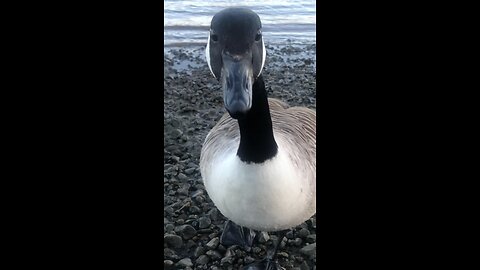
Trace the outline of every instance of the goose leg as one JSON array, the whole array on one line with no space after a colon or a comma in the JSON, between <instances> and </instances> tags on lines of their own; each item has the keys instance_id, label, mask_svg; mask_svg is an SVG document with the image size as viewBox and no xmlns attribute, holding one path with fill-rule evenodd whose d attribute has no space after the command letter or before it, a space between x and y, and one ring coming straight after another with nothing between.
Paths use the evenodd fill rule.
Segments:
<instances>
[{"instance_id":1,"label":"goose leg","mask_svg":"<svg viewBox=\"0 0 480 270\"><path fill-rule=\"evenodd\" d=\"M229 220L228 220L225 225L223 232L220 238L220 243L225 246L237 245L244 248L245 250L250 251L256 235L255 231L238 225Z\"/></svg>"},{"instance_id":2,"label":"goose leg","mask_svg":"<svg viewBox=\"0 0 480 270\"><path fill-rule=\"evenodd\" d=\"M243 267L243 270L274 270L283 269L278 264L275 259L276 259L277 252L280 245L285 235L288 230L282 230L284 231L279 231L277 235L278 239L277 240L274 244L273 250L267 250L267 254L265 258L263 260L252 263Z\"/></svg>"}]
</instances>

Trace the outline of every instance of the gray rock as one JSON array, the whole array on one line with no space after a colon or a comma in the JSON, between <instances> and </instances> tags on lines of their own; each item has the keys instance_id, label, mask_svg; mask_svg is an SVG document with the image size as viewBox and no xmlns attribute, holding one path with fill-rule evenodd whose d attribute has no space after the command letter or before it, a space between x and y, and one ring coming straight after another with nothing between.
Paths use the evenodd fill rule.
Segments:
<instances>
[{"instance_id":1,"label":"gray rock","mask_svg":"<svg viewBox=\"0 0 480 270\"><path fill-rule=\"evenodd\" d=\"M216 238L211 239L206 245L207 248L211 250L213 250L217 248L219 244L219 237L214 237Z\"/></svg>"},{"instance_id":2,"label":"gray rock","mask_svg":"<svg viewBox=\"0 0 480 270\"><path fill-rule=\"evenodd\" d=\"M190 239L197 234L195 228L190 225L186 224L188 225L184 225L178 226L175 228L175 232L183 237L183 239L187 240Z\"/></svg>"},{"instance_id":3,"label":"gray rock","mask_svg":"<svg viewBox=\"0 0 480 270\"><path fill-rule=\"evenodd\" d=\"M170 260L177 260L179 259L178 255L176 255L175 251L171 249L167 248L164 248L164 258Z\"/></svg>"},{"instance_id":4,"label":"gray rock","mask_svg":"<svg viewBox=\"0 0 480 270\"><path fill-rule=\"evenodd\" d=\"M210 250L206 252L206 256L207 255L211 258L215 260L218 260L222 258L221 254L218 251L214 250Z\"/></svg>"},{"instance_id":5,"label":"gray rock","mask_svg":"<svg viewBox=\"0 0 480 270\"><path fill-rule=\"evenodd\" d=\"M198 219L199 224L198 225L200 229L204 229L210 226L211 222L210 218L206 217L202 217Z\"/></svg>"},{"instance_id":6,"label":"gray rock","mask_svg":"<svg viewBox=\"0 0 480 270\"><path fill-rule=\"evenodd\" d=\"M191 206L189 209L190 213L198 213L202 212L199 210L201 209L196 206Z\"/></svg>"},{"instance_id":7,"label":"gray rock","mask_svg":"<svg viewBox=\"0 0 480 270\"><path fill-rule=\"evenodd\" d=\"M182 259L175 264L178 267L183 268L188 267L192 267L193 265L193 264L190 258L186 258Z\"/></svg>"},{"instance_id":8,"label":"gray rock","mask_svg":"<svg viewBox=\"0 0 480 270\"><path fill-rule=\"evenodd\" d=\"M310 257L316 256L316 243L314 243L306 246L301 249L300 250L301 253Z\"/></svg>"},{"instance_id":9,"label":"gray rock","mask_svg":"<svg viewBox=\"0 0 480 270\"><path fill-rule=\"evenodd\" d=\"M172 267L174 263L173 261L169 260L164 260L164 269L172 269Z\"/></svg>"},{"instance_id":10,"label":"gray rock","mask_svg":"<svg viewBox=\"0 0 480 270\"><path fill-rule=\"evenodd\" d=\"M289 240L289 243L292 245L296 246L300 246L302 244L302 240L300 238L296 238L293 240Z\"/></svg>"},{"instance_id":11,"label":"gray rock","mask_svg":"<svg viewBox=\"0 0 480 270\"><path fill-rule=\"evenodd\" d=\"M199 265L206 264L209 262L210 258L206 255L200 255L195 262L197 263L195 264L201 264Z\"/></svg>"},{"instance_id":12,"label":"gray rock","mask_svg":"<svg viewBox=\"0 0 480 270\"><path fill-rule=\"evenodd\" d=\"M311 232L307 229L306 228L302 228L301 230L297 232L296 236L302 238L303 238L307 237L310 233Z\"/></svg>"},{"instance_id":13,"label":"gray rock","mask_svg":"<svg viewBox=\"0 0 480 270\"><path fill-rule=\"evenodd\" d=\"M307 262L306 261L302 261L304 262L300 265L300 269L303 270L309 270L311 269Z\"/></svg>"},{"instance_id":14,"label":"gray rock","mask_svg":"<svg viewBox=\"0 0 480 270\"><path fill-rule=\"evenodd\" d=\"M277 256L287 258L289 257L289 254L286 252L277 252Z\"/></svg>"},{"instance_id":15,"label":"gray rock","mask_svg":"<svg viewBox=\"0 0 480 270\"><path fill-rule=\"evenodd\" d=\"M193 255L197 258L201 255L205 254L205 248L203 247L199 247L201 246L197 247L194 251Z\"/></svg>"},{"instance_id":16,"label":"gray rock","mask_svg":"<svg viewBox=\"0 0 480 270\"><path fill-rule=\"evenodd\" d=\"M258 254L261 252L261 248L257 247L253 247L252 249L253 253Z\"/></svg>"},{"instance_id":17,"label":"gray rock","mask_svg":"<svg viewBox=\"0 0 480 270\"><path fill-rule=\"evenodd\" d=\"M184 172L188 175L194 174L193 173L195 170L195 168L187 168L189 169L185 169Z\"/></svg>"},{"instance_id":18,"label":"gray rock","mask_svg":"<svg viewBox=\"0 0 480 270\"><path fill-rule=\"evenodd\" d=\"M172 224L168 224L165 226L165 230L167 233L171 233L174 229L174 225Z\"/></svg>"},{"instance_id":19,"label":"gray rock","mask_svg":"<svg viewBox=\"0 0 480 270\"><path fill-rule=\"evenodd\" d=\"M181 237L177 235L171 234L167 234L165 235L164 236L164 240L167 245L174 248L179 248L182 246L183 242Z\"/></svg>"},{"instance_id":20,"label":"gray rock","mask_svg":"<svg viewBox=\"0 0 480 270\"><path fill-rule=\"evenodd\" d=\"M188 178L185 174L181 173L179 173L177 177L179 180L183 181L187 181L188 179Z\"/></svg>"},{"instance_id":21,"label":"gray rock","mask_svg":"<svg viewBox=\"0 0 480 270\"><path fill-rule=\"evenodd\" d=\"M306 237L306 242L311 243L315 242L316 240L316 234L311 234Z\"/></svg>"},{"instance_id":22,"label":"gray rock","mask_svg":"<svg viewBox=\"0 0 480 270\"><path fill-rule=\"evenodd\" d=\"M244 263L247 264L248 264L252 263L256 260L250 256L246 256L244 259Z\"/></svg>"},{"instance_id":23,"label":"gray rock","mask_svg":"<svg viewBox=\"0 0 480 270\"><path fill-rule=\"evenodd\" d=\"M258 239L259 243L266 243L270 238L269 234L266 232L260 232L259 237L258 235Z\"/></svg>"},{"instance_id":24,"label":"gray rock","mask_svg":"<svg viewBox=\"0 0 480 270\"><path fill-rule=\"evenodd\" d=\"M207 214L210 218L213 221L217 221L219 217L219 213L217 209L216 208L212 208Z\"/></svg>"},{"instance_id":25,"label":"gray rock","mask_svg":"<svg viewBox=\"0 0 480 270\"><path fill-rule=\"evenodd\" d=\"M226 257L222 258L220 263L222 266L227 265L232 265L235 259L235 257L231 256Z\"/></svg>"}]
</instances>

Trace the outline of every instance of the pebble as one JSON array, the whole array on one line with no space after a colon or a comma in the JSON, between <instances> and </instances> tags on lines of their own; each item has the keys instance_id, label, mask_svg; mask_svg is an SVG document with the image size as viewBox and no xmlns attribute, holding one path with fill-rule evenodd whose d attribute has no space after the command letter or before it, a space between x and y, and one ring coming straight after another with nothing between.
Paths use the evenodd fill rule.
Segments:
<instances>
[{"instance_id":1,"label":"pebble","mask_svg":"<svg viewBox=\"0 0 480 270\"><path fill-rule=\"evenodd\" d=\"M210 218L206 217L200 217L198 221L199 224L198 225L200 229L204 229L210 226L211 225L211 221Z\"/></svg>"},{"instance_id":2,"label":"pebble","mask_svg":"<svg viewBox=\"0 0 480 270\"><path fill-rule=\"evenodd\" d=\"M164 260L164 269L172 269L174 262L170 260Z\"/></svg>"},{"instance_id":3,"label":"pebble","mask_svg":"<svg viewBox=\"0 0 480 270\"><path fill-rule=\"evenodd\" d=\"M186 224L188 225L184 225L178 226L175 228L175 232L183 237L183 239L187 240L192 238L192 237L196 235L197 232L196 232L195 228L190 225Z\"/></svg>"},{"instance_id":4,"label":"pebble","mask_svg":"<svg viewBox=\"0 0 480 270\"><path fill-rule=\"evenodd\" d=\"M260 232L260 233L258 237L258 242L261 243L266 243L270 238L268 233L266 232Z\"/></svg>"},{"instance_id":5,"label":"pebble","mask_svg":"<svg viewBox=\"0 0 480 270\"><path fill-rule=\"evenodd\" d=\"M211 239L206 245L207 248L211 250L213 250L217 248L219 244L220 240L219 242L219 237L214 237L216 238Z\"/></svg>"},{"instance_id":6,"label":"pebble","mask_svg":"<svg viewBox=\"0 0 480 270\"><path fill-rule=\"evenodd\" d=\"M174 225L172 224L168 224L165 226L165 230L167 233L171 233L174 229Z\"/></svg>"},{"instance_id":7,"label":"pebble","mask_svg":"<svg viewBox=\"0 0 480 270\"><path fill-rule=\"evenodd\" d=\"M181 173L179 173L177 177L180 181L187 181L188 179L188 178L185 174Z\"/></svg>"},{"instance_id":8,"label":"pebble","mask_svg":"<svg viewBox=\"0 0 480 270\"><path fill-rule=\"evenodd\" d=\"M166 259L173 260L177 260L179 259L178 255L176 255L175 251L171 249L167 248L165 248L164 251L164 256Z\"/></svg>"},{"instance_id":9,"label":"pebble","mask_svg":"<svg viewBox=\"0 0 480 270\"><path fill-rule=\"evenodd\" d=\"M189 208L190 213L199 213L201 212L199 207L195 206L193 206Z\"/></svg>"},{"instance_id":10,"label":"pebble","mask_svg":"<svg viewBox=\"0 0 480 270\"><path fill-rule=\"evenodd\" d=\"M167 245L174 248L179 248L182 246L183 242L181 237L177 235L170 234L166 234L165 236L164 234L164 240Z\"/></svg>"},{"instance_id":11,"label":"pebble","mask_svg":"<svg viewBox=\"0 0 480 270\"><path fill-rule=\"evenodd\" d=\"M214 221L218 220L219 216L219 213L217 209L216 208L212 208L207 214L210 218L210 219Z\"/></svg>"},{"instance_id":12,"label":"pebble","mask_svg":"<svg viewBox=\"0 0 480 270\"><path fill-rule=\"evenodd\" d=\"M207 264L209 262L210 258L206 255L200 255L195 262L197 263L195 264Z\"/></svg>"},{"instance_id":13,"label":"pebble","mask_svg":"<svg viewBox=\"0 0 480 270\"><path fill-rule=\"evenodd\" d=\"M316 243L312 243L314 244L310 244L300 249L300 251L301 253L310 257L312 257L316 255Z\"/></svg>"},{"instance_id":14,"label":"pebble","mask_svg":"<svg viewBox=\"0 0 480 270\"><path fill-rule=\"evenodd\" d=\"M306 239L306 242L311 243L317 242L316 241L316 234L310 234L312 235L308 235Z\"/></svg>"},{"instance_id":15,"label":"pebble","mask_svg":"<svg viewBox=\"0 0 480 270\"><path fill-rule=\"evenodd\" d=\"M277 256L284 257L284 258L288 258L289 256L290 255L286 252L277 252Z\"/></svg>"},{"instance_id":16,"label":"pebble","mask_svg":"<svg viewBox=\"0 0 480 270\"><path fill-rule=\"evenodd\" d=\"M175 264L178 267L182 268L189 267L193 266L193 264L190 258L185 258L183 259L182 259Z\"/></svg>"},{"instance_id":17,"label":"pebble","mask_svg":"<svg viewBox=\"0 0 480 270\"><path fill-rule=\"evenodd\" d=\"M244 263L247 264L248 264L252 263L256 260L250 256L246 256L244 259Z\"/></svg>"},{"instance_id":18,"label":"pebble","mask_svg":"<svg viewBox=\"0 0 480 270\"><path fill-rule=\"evenodd\" d=\"M231 256L227 256L229 257L225 257L221 259L221 263L219 263L223 266L224 265L232 265L235 259L235 257Z\"/></svg>"},{"instance_id":19,"label":"pebble","mask_svg":"<svg viewBox=\"0 0 480 270\"><path fill-rule=\"evenodd\" d=\"M303 238L307 237L310 233L311 232L307 229L306 228L302 228L301 230L297 232L296 236L302 238Z\"/></svg>"},{"instance_id":20,"label":"pebble","mask_svg":"<svg viewBox=\"0 0 480 270\"><path fill-rule=\"evenodd\" d=\"M185 174L189 175L193 174L193 173L195 170L195 168L189 168L184 170Z\"/></svg>"},{"instance_id":21,"label":"pebble","mask_svg":"<svg viewBox=\"0 0 480 270\"><path fill-rule=\"evenodd\" d=\"M221 259L222 257L222 256L218 251L212 250L210 250L206 252L206 256L207 255L211 258L215 260Z\"/></svg>"},{"instance_id":22,"label":"pebble","mask_svg":"<svg viewBox=\"0 0 480 270\"><path fill-rule=\"evenodd\" d=\"M201 255L203 255L205 252L205 248L203 247L199 247L201 246L197 247L194 251L193 255L197 258Z\"/></svg>"},{"instance_id":23,"label":"pebble","mask_svg":"<svg viewBox=\"0 0 480 270\"><path fill-rule=\"evenodd\" d=\"M303 270L309 270L311 269L306 261L302 261L304 262L300 265L300 269Z\"/></svg>"}]
</instances>

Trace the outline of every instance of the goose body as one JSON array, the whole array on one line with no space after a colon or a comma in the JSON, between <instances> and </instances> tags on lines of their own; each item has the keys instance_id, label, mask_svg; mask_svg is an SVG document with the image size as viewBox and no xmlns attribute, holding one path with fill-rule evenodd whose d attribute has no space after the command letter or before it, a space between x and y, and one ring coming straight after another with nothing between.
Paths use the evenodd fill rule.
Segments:
<instances>
[{"instance_id":1,"label":"goose body","mask_svg":"<svg viewBox=\"0 0 480 270\"><path fill-rule=\"evenodd\" d=\"M252 264L243 269L257 270L276 269L274 261L279 245L286 230L301 224L316 213L316 111L301 107L290 107L279 100L268 98L264 80L261 74L265 61L266 53L261 28L261 21L257 14L247 8L227 8L216 14L212 19L206 50L207 65L214 77L222 83L224 104L227 112L207 135L202 148L200 160L200 169L207 193L221 213L229 219L225 225L220 241L223 245L240 245L248 248L253 244L255 231L279 231L280 236L274 246L274 252L263 260Z\"/></svg>"},{"instance_id":2,"label":"goose body","mask_svg":"<svg viewBox=\"0 0 480 270\"><path fill-rule=\"evenodd\" d=\"M316 210L316 177L315 173L316 163L315 158L316 152L315 111L306 108L298 107L287 108L287 104L275 99L269 99L270 110L275 140L278 146L278 152L274 157L261 163L252 163L243 162L237 155L240 139L240 134L237 121L225 114L207 136L202 150L200 164L201 172L207 192L214 203L223 215L239 225L262 231L277 231L291 228L300 224L312 216Z\"/></svg>"}]
</instances>

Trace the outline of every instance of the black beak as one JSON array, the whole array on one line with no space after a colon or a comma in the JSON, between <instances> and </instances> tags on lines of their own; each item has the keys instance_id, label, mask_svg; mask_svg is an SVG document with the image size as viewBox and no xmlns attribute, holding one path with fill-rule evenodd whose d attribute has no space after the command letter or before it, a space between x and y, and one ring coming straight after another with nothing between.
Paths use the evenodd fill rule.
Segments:
<instances>
[{"instance_id":1,"label":"black beak","mask_svg":"<svg viewBox=\"0 0 480 270\"><path fill-rule=\"evenodd\" d=\"M235 56L225 54L222 56L223 62L223 66L222 79L224 91L224 103L227 110L231 117L235 119L243 118L250 109L252 104L252 93L253 73L252 60L251 55Z\"/></svg>"}]
</instances>

